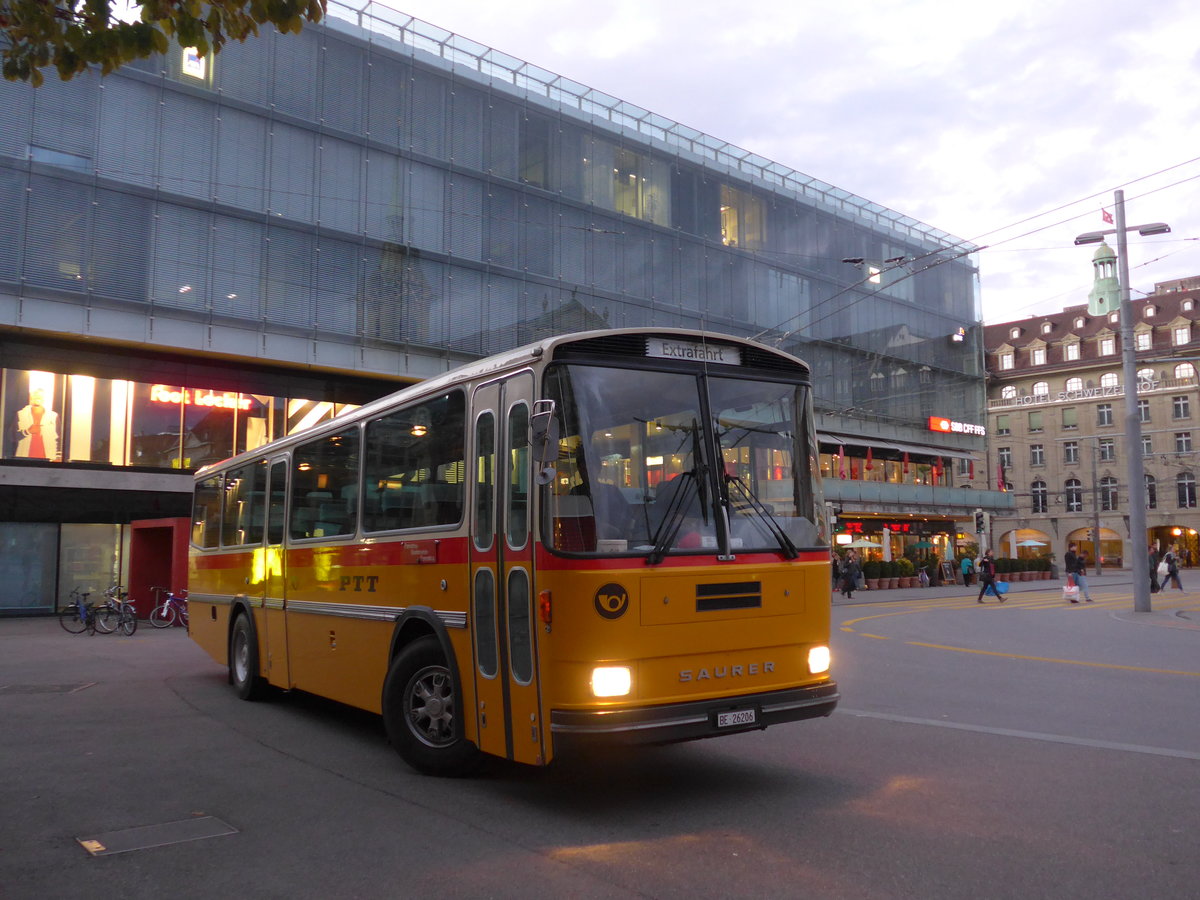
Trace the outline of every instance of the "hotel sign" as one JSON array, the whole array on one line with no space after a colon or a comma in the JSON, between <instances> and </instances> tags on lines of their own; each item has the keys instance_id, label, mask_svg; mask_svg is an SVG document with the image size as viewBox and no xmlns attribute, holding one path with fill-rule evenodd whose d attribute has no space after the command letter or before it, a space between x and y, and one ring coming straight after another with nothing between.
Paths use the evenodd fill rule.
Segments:
<instances>
[{"instance_id":1,"label":"hotel sign","mask_svg":"<svg viewBox=\"0 0 1200 900\"><path fill-rule=\"evenodd\" d=\"M1038 403L1059 402L1073 402L1084 400L1114 397L1120 397L1124 395L1124 386L1119 384L1060 391L1052 394L1025 395L1009 398L1009 402L1018 405L1029 405ZM1147 392L1157 390L1160 386L1160 381L1147 379L1137 382L1137 392Z\"/></svg>"}]
</instances>

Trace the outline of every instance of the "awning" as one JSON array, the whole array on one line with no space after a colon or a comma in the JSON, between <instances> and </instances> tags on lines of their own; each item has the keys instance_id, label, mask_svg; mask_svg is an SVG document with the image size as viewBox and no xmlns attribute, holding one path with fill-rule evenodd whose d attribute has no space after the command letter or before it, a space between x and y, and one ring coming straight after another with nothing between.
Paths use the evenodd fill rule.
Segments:
<instances>
[{"instance_id":1,"label":"awning","mask_svg":"<svg viewBox=\"0 0 1200 900\"><path fill-rule=\"evenodd\" d=\"M817 436L819 442L867 447L885 451L934 456L975 460L982 459L977 453L968 450L930 445L918 445L858 435L818 431Z\"/></svg>"}]
</instances>

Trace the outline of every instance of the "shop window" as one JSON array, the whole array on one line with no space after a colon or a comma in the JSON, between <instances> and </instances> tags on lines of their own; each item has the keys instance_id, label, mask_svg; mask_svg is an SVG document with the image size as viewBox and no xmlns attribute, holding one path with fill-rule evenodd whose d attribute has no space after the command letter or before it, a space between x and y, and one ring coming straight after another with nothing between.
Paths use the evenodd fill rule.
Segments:
<instances>
[{"instance_id":1,"label":"shop window","mask_svg":"<svg viewBox=\"0 0 1200 900\"><path fill-rule=\"evenodd\" d=\"M762 200L749 193L723 184L720 191L721 242L727 246L751 249L762 249L765 241L765 214Z\"/></svg>"},{"instance_id":2,"label":"shop window","mask_svg":"<svg viewBox=\"0 0 1200 900\"><path fill-rule=\"evenodd\" d=\"M4 456L26 459L38 459L53 462L62 460L62 422L59 412L62 408L64 379L52 373L37 371L7 370L2 408L4 412Z\"/></svg>"}]
</instances>

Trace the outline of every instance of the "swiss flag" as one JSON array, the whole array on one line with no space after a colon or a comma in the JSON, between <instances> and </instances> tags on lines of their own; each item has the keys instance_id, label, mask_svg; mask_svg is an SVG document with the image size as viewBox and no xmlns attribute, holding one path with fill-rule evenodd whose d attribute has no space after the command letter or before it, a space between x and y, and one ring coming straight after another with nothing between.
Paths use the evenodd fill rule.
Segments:
<instances>
[{"instance_id":1,"label":"swiss flag","mask_svg":"<svg viewBox=\"0 0 1200 900\"><path fill-rule=\"evenodd\" d=\"M1102 209L1102 218L1105 223L1110 224L1114 224L1114 219L1111 213L1104 209Z\"/></svg>"}]
</instances>

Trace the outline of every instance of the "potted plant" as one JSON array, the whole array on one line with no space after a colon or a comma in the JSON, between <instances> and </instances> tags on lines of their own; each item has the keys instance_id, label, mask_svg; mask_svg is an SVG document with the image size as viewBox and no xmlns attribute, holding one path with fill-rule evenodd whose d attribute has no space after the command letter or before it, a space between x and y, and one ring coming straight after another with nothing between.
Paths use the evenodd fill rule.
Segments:
<instances>
[{"instance_id":1,"label":"potted plant","mask_svg":"<svg viewBox=\"0 0 1200 900\"><path fill-rule=\"evenodd\" d=\"M916 586L917 578L915 574L915 567L912 561L907 558L902 558L896 561L900 572L900 586L906 588L912 587Z\"/></svg>"},{"instance_id":2,"label":"potted plant","mask_svg":"<svg viewBox=\"0 0 1200 900\"><path fill-rule=\"evenodd\" d=\"M900 569L898 560L892 560L887 563L888 573L888 588L895 589L899 587L899 575Z\"/></svg>"},{"instance_id":3,"label":"potted plant","mask_svg":"<svg viewBox=\"0 0 1200 900\"><path fill-rule=\"evenodd\" d=\"M881 562L876 560L867 560L862 567L868 590L879 590L879 585Z\"/></svg>"}]
</instances>

